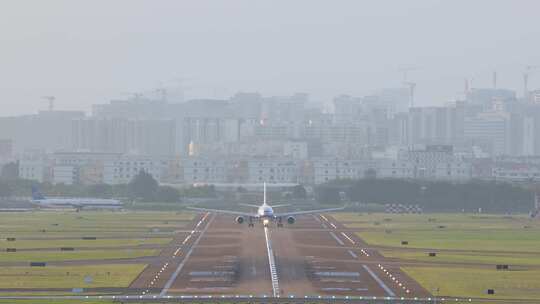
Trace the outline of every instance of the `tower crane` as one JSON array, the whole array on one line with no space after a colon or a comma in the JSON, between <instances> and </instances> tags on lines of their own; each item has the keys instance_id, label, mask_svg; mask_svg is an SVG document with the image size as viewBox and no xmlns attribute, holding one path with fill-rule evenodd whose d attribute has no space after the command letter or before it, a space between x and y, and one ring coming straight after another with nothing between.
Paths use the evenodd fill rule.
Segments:
<instances>
[{"instance_id":1,"label":"tower crane","mask_svg":"<svg viewBox=\"0 0 540 304\"><path fill-rule=\"evenodd\" d=\"M54 104L56 97L54 96L43 96L40 98L45 99L49 102L47 103L49 103L48 108L49 111L53 111L54 109Z\"/></svg>"},{"instance_id":2,"label":"tower crane","mask_svg":"<svg viewBox=\"0 0 540 304\"><path fill-rule=\"evenodd\" d=\"M403 82L404 85L408 86L409 90L409 99L411 109L413 106L414 108L414 92L415 94L416 83L414 82Z\"/></svg>"},{"instance_id":3,"label":"tower crane","mask_svg":"<svg viewBox=\"0 0 540 304\"><path fill-rule=\"evenodd\" d=\"M528 90L528 82L529 78L533 71L539 68L539 66L527 65L523 73L523 78L524 92L523 94L525 99L527 100L528 98L529 93Z\"/></svg>"}]
</instances>

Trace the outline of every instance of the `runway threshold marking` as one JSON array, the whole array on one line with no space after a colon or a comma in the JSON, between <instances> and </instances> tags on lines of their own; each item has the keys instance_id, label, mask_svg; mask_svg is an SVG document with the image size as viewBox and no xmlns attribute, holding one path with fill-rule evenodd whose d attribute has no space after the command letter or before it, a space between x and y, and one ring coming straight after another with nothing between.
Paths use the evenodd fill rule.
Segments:
<instances>
[{"instance_id":1,"label":"runway threshold marking","mask_svg":"<svg viewBox=\"0 0 540 304\"><path fill-rule=\"evenodd\" d=\"M366 265L361 265L379 285L382 289L384 289L388 296L395 297L396 295L378 276Z\"/></svg>"},{"instance_id":2,"label":"runway threshold marking","mask_svg":"<svg viewBox=\"0 0 540 304\"><path fill-rule=\"evenodd\" d=\"M269 230L268 227L264 227L265 237L266 239L267 251L269 263L271 278L272 287L273 291L273 296L275 297L279 297L280 293L278 276L275 262L275 258L272 247Z\"/></svg>"},{"instance_id":3,"label":"runway threshold marking","mask_svg":"<svg viewBox=\"0 0 540 304\"><path fill-rule=\"evenodd\" d=\"M176 279L186 263L192 253L194 248L198 245L202 237L209 227L211 223L217 215L214 214L207 223L203 230L200 231L200 233L192 245L182 261L166 283L163 288L159 295L162 297L166 295L168 291ZM206 218L208 214L195 226L199 227Z\"/></svg>"}]
</instances>

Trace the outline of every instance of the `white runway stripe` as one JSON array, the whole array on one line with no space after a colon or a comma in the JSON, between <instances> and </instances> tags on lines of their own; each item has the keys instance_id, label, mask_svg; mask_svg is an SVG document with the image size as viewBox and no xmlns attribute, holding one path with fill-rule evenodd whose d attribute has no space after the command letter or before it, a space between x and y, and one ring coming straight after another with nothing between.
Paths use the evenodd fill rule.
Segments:
<instances>
[{"instance_id":1,"label":"white runway stripe","mask_svg":"<svg viewBox=\"0 0 540 304\"><path fill-rule=\"evenodd\" d=\"M265 237L266 239L267 251L269 263L271 278L272 287L273 291L273 296L275 297L279 297L280 293L278 276L276 267L274 254L273 251L270 237L270 233L267 227L264 227Z\"/></svg>"}]
</instances>

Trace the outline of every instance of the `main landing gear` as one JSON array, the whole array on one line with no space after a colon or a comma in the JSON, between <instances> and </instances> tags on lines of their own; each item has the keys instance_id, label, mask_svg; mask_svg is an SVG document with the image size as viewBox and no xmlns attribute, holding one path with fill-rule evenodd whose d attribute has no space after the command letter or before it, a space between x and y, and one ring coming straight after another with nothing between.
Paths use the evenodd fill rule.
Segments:
<instances>
[{"instance_id":1,"label":"main landing gear","mask_svg":"<svg viewBox=\"0 0 540 304\"><path fill-rule=\"evenodd\" d=\"M252 217L249 217L249 220L248 227L253 228L254 226L253 220Z\"/></svg>"},{"instance_id":2,"label":"main landing gear","mask_svg":"<svg viewBox=\"0 0 540 304\"><path fill-rule=\"evenodd\" d=\"M277 227L283 227L282 218L280 217L278 217Z\"/></svg>"}]
</instances>

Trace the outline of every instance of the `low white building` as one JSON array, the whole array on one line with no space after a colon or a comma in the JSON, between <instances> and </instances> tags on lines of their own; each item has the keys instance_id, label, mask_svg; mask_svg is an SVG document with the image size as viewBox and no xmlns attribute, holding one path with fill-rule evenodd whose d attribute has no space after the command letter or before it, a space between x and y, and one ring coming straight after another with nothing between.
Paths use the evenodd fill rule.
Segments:
<instances>
[{"instance_id":1,"label":"low white building","mask_svg":"<svg viewBox=\"0 0 540 304\"><path fill-rule=\"evenodd\" d=\"M204 158L202 157L191 157L182 160L183 178L184 183L190 184L205 183L223 183L227 182L227 162L224 160Z\"/></svg>"},{"instance_id":2,"label":"low white building","mask_svg":"<svg viewBox=\"0 0 540 304\"><path fill-rule=\"evenodd\" d=\"M495 165L492 169L492 177L497 180L516 181L540 181L540 165L536 164L518 163L500 163Z\"/></svg>"},{"instance_id":3,"label":"low white building","mask_svg":"<svg viewBox=\"0 0 540 304\"><path fill-rule=\"evenodd\" d=\"M287 141L283 143L283 155L286 157L290 157L294 159L304 160L308 158L308 147L306 142L300 141Z\"/></svg>"},{"instance_id":4,"label":"low white building","mask_svg":"<svg viewBox=\"0 0 540 304\"><path fill-rule=\"evenodd\" d=\"M180 179L178 175L179 168L177 160L171 157L145 156L139 156L110 153L68 152L61 152L61 153L25 155L19 159L19 178L34 180L40 182L50 182L54 184L97 184L101 183L110 184L126 184L142 170L149 173L159 182L174 182Z\"/></svg>"},{"instance_id":5,"label":"low white building","mask_svg":"<svg viewBox=\"0 0 540 304\"><path fill-rule=\"evenodd\" d=\"M369 164L362 160L350 160L328 159L314 159L312 162L314 178L314 183L318 184L337 179L357 179L363 177L369 167Z\"/></svg>"},{"instance_id":6,"label":"low white building","mask_svg":"<svg viewBox=\"0 0 540 304\"><path fill-rule=\"evenodd\" d=\"M53 166L52 171L52 183L55 184L62 184L71 185L77 183L79 179L78 176L78 167L74 166L65 165L61 165L59 166Z\"/></svg>"},{"instance_id":7,"label":"low white building","mask_svg":"<svg viewBox=\"0 0 540 304\"><path fill-rule=\"evenodd\" d=\"M261 159L252 159L248 160L248 182L253 183L259 183L263 182L272 183L298 183L300 176L300 165L297 161L290 159L259 158Z\"/></svg>"},{"instance_id":8,"label":"low white building","mask_svg":"<svg viewBox=\"0 0 540 304\"><path fill-rule=\"evenodd\" d=\"M19 159L19 178L29 180L34 180L38 182L43 182L49 179L50 173L50 164L48 160L42 155L25 155Z\"/></svg>"},{"instance_id":9,"label":"low white building","mask_svg":"<svg viewBox=\"0 0 540 304\"><path fill-rule=\"evenodd\" d=\"M170 158L159 157L123 155L117 158L105 161L103 167L103 182L107 184L124 184L128 183L141 171L148 173L158 182L163 181L169 174L170 165L169 162Z\"/></svg>"}]
</instances>

